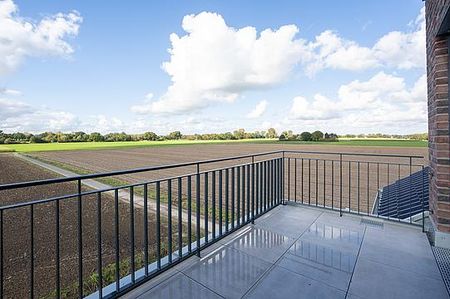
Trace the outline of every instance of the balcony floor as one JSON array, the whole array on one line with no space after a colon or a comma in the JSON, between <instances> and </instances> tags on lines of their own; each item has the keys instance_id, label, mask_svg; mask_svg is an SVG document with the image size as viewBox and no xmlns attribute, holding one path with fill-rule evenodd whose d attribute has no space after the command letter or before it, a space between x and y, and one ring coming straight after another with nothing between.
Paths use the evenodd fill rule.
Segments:
<instances>
[{"instance_id":1,"label":"balcony floor","mask_svg":"<svg viewBox=\"0 0 450 299\"><path fill-rule=\"evenodd\" d=\"M314 298L449 298L448 294L426 236L419 228L378 220L383 226L361 222L363 217L344 214L341 218L338 213L321 209L288 205L279 206L262 217L255 221L255 225L248 225L201 252L201 258L192 257L166 272L125 295L124 298Z\"/></svg>"}]
</instances>

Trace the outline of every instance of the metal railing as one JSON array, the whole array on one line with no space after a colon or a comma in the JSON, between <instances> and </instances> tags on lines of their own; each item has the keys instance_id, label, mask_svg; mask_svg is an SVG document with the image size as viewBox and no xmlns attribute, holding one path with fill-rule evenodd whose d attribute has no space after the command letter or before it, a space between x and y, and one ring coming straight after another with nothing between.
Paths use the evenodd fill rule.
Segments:
<instances>
[{"instance_id":1,"label":"metal railing","mask_svg":"<svg viewBox=\"0 0 450 299\"><path fill-rule=\"evenodd\" d=\"M0 206L0 298L22 296L54 298L90 296L94 298L116 297L145 282L169 268L194 255L200 255L200 251L234 231L250 223L279 204L294 202L347 212L386 218L373 213L376 196L381 187L424 167L422 163L414 162L424 157L414 156L293 151L274 151L255 154L103 173L0 185L0 199L3 192L19 192L27 188L65 184L75 189L73 193ZM98 190L87 189L82 181L145 172L156 172L169 169L184 169L183 174ZM42 262L43 258L52 260L52 267ZM411 216L406 222L414 223ZM42 237L43 231L49 233Z\"/></svg>"}]
</instances>

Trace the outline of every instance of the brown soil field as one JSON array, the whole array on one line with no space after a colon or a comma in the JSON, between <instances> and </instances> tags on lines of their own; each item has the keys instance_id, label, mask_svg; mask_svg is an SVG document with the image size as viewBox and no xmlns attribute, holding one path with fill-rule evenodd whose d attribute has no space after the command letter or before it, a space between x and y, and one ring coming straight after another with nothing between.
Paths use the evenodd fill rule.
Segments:
<instances>
[{"instance_id":1,"label":"brown soil field","mask_svg":"<svg viewBox=\"0 0 450 299\"><path fill-rule=\"evenodd\" d=\"M27 206L3 211L3 244L4 298L24 298L30 296L31 276L31 208ZM39 298L53 298L56 284L56 202L37 204L33 207L34 268L34 297ZM60 201L60 273L62 297L67 298L76 298L78 276L77 197ZM97 270L97 216L98 208L96 194L82 197L83 249L83 270L85 295L96 290L95 278L94 274ZM102 259L104 270L104 284L110 283L115 274L114 267L110 267L115 260L114 216L115 214L114 199L106 194L102 194L101 205L102 233ZM0 154L0 184L54 178L54 174L8 154ZM47 185L17 190L0 191L0 206L68 194L76 193L76 185L72 183L61 183L56 185ZM129 273L128 262L131 256L130 217L130 205L119 201L119 214L120 220L119 239L121 266L121 277ZM135 255L142 265L143 247L144 221L142 209L134 208L135 243ZM155 214L148 212L149 250L150 262L154 256L156 248L155 229ZM167 222L165 216L161 215L163 224L161 230L162 242L167 243ZM177 236L177 223L173 223L174 241ZM136 267L141 267L138 262Z\"/></svg>"},{"instance_id":2,"label":"brown soil field","mask_svg":"<svg viewBox=\"0 0 450 299\"><path fill-rule=\"evenodd\" d=\"M425 156L425 159L412 159L411 173L421 169L420 165L427 164L427 148L397 147L360 147L321 145L257 144L216 144L214 145L199 145L164 147L153 147L117 150L58 152L52 152L32 153L37 158L66 164L92 172L100 172L203 160L278 150L291 150L316 152L341 153L409 155ZM365 213L371 210L378 189L410 174L409 158L395 158L368 156L343 156L342 171L342 209L348 208ZM339 155L311 154L296 154L286 153L286 157L290 157L290 182L285 187L285 197L294 200L308 202L315 204L339 207L341 188ZM121 180L134 183L195 172L195 166L158 171L138 173L119 177ZM251 162L251 158L202 165L200 170L207 170ZM255 162L274 157L270 156L256 157ZM288 161L285 165L286 181L288 178Z\"/></svg>"}]
</instances>

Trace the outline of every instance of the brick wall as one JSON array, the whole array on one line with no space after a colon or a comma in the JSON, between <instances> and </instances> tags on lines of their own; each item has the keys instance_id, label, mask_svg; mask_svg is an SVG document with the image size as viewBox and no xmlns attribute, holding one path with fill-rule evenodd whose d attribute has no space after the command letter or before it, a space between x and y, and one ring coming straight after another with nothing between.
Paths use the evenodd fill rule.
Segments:
<instances>
[{"instance_id":1,"label":"brick wall","mask_svg":"<svg viewBox=\"0 0 450 299\"><path fill-rule=\"evenodd\" d=\"M449 104L448 81L448 55L447 36L441 36L437 37L436 35L450 6L450 0L426 0L426 29L427 35L426 39L427 51L428 109L429 145L429 158L431 170L430 187L430 208L432 221L439 232L450 232L450 149L449 126Z\"/></svg>"}]
</instances>

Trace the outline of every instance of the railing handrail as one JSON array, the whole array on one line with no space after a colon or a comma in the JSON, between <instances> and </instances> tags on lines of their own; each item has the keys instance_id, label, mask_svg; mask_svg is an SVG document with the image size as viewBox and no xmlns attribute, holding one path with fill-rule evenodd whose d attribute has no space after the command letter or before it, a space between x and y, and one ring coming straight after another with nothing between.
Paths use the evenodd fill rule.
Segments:
<instances>
[{"instance_id":1,"label":"railing handrail","mask_svg":"<svg viewBox=\"0 0 450 299\"><path fill-rule=\"evenodd\" d=\"M256 157L267 155L288 153L309 154L331 155L352 156L379 157L405 158L416 159L423 159L425 156L413 155L381 154L373 153L361 153L339 152L302 151L292 150L279 150L275 151L270 151L244 155L234 156L189 162L170 164L123 170L114 171L81 175L66 177L48 179L22 182L5 184L0 185L0 191L6 190L17 189L27 187L45 185L82 180L129 174L161 170L174 168L208 164L226 161Z\"/></svg>"}]
</instances>

